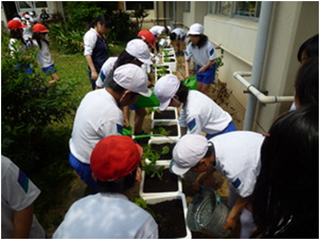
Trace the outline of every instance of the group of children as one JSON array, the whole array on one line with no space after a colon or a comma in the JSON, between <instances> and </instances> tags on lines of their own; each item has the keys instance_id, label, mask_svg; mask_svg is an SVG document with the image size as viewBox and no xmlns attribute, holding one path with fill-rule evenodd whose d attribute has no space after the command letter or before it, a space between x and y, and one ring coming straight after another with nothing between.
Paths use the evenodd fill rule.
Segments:
<instances>
[{"instance_id":1,"label":"group of children","mask_svg":"<svg viewBox=\"0 0 320 240\"><path fill-rule=\"evenodd\" d=\"M49 81L48 86L49 86L58 81L59 77L56 69L54 65L54 61L50 53L48 37L49 30L47 28L44 24L35 22L34 18L27 14L25 14L23 18L16 17L8 22L7 26L10 31L10 36L9 47L11 56L14 57L18 52L25 53L29 49L37 51L37 60L42 70L47 76L51 76L51 80ZM18 64L16 66L19 70L24 71L29 74L33 74L34 70L29 64L25 64L23 67Z\"/></svg>"},{"instance_id":2,"label":"group of children","mask_svg":"<svg viewBox=\"0 0 320 240\"><path fill-rule=\"evenodd\" d=\"M183 30L157 26L152 29L139 31L138 38L129 41L124 51L117 57L108 57L108 49L104 37L111 26L109 19L101 15L94 23L84 38L86 59L93 90L83 98L77 110L69 143L70 151L69 162L82 179L89 187L93 194L77 201L71 206L64 219L53 235L53 238L158 238L158 227L153 217L148 213L129 201L141 180L140 162L143 149L129 137L121 136L126 118L122 108L133 105L140 96L150 97L151 93L147 74L142 64L153 64L156 60L150 49L156 46L159 38L163 33L168 34L172 40L176 40L179 56L183 50L186 36L190 39L185 51L186 77L189 77L190 61L192 57L197 64L196 75L199 90L190 90L174 75L165 75L155 83L154 93L159 101L161 112L170 106L181 108L179 116L179 122L182 129L182 137L173 149L173 159L170 165L171 172L181 176L191 171L198 174L194 183L197 189L216 170L223 174L229 181L230 194L228 202L230 211L223 230L234 229L240 215L241 229L241 238L248 238L252 235L258 237L317 237L317 214L318 198L313 186L318 183L318 157L318 88L310 93L318 80L318 52L315 59L306 49L299 54L308 59L301 65L295 84L295 101L297 109L282 115L273 124L266 135L248 131L237 131L230 115L206 95L209 86L214 80L216 55L212 44L204 33L204 27L197 23L191 25L187 35ZM25 175L16 169L14 176L19 178L18 184L24 195L28 194L35 196L23 206L29 206L39 193L31 193L27 186L31 183ZM33 28L35 33L43 37L32 42L41 49L48 45L43 36L48 31L44 25L35 24ZM12 20L10 30L19 32L24 26L16 20ZM15 232L14 222L10 230L10 235ZM16 210L25 209L21 206L12 208ZM306 194L311 194L308 200L304 198ZM11 209L11 217L16 213ZM2 173L2 185L4 177Z\"/></svg>"}]
</instances>

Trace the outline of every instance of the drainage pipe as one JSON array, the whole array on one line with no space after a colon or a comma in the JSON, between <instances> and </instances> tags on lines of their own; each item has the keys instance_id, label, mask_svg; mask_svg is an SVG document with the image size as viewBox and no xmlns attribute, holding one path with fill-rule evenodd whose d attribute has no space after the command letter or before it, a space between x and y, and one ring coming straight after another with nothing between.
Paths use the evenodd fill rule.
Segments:
<instances>
[{"instance_id":1,"label":"drainage pipe","mask_svg":"<svg viewBox=\"0 0 320 240\"><path fill-rule=\"evenodd\" d=\"M269 28L270 25L273 2L271 1L263 1L261 7L261 12L259 20L259 25L256 42L256 46L254 55L252 73L252 84L258 88L260 87L260 82L262 74L264 63L265 53L267 44ZM257 101L256 97L250 93L246 109L243 130L250 130L252 129Z\"/></svg>"},{"instance_id":2,"label":"drainage pipe","mask_svg":"<svg viewBox=\"0 0 320 240\"><path fill-rule=\"evenodd\" d=\"M244 76L251 76L251 72L235 72L233 75L235 79L236 79L244 85L250 93L251 93L256 97L258 101L265 104L269 104L283 102L291 102L291 104L294 100L294 97L292 96L267 96L258 90L255 86L244 79Z\"/></svg>"}]
</instances>

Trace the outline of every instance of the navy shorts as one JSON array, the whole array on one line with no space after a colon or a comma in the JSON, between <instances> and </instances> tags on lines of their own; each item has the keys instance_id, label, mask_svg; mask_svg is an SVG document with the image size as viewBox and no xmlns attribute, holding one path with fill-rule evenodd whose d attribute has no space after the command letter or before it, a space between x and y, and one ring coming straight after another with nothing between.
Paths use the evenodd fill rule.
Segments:
<instances>
[{"instance_id":1,"label":"navy shorts","mask_svg":"<svg viewBox=\"0 0 320 240\"><path fill-rule=\"evenodd\" d=\"M205 72L200 73L198 72L201 67L197 65L196 74L196 80L203 83L208 84L214 83L216 70L216 63L213 64L213 65L208 68Z\"/></svg>"},{"instance_id":2,"label":"navy shorts","mask_svg":"<svg viewBox=\"0 0 320 240\"><path fill-rule=\"evenodd\" d=\"M42 67L43 72L48 76L50 76L52 74L57 72L57 70L55 68L54 64L51 65L47 67L43 68Z\"/></svg>"},{"instance_id":3,"label":"navy shorts","mask_svg":"<svg viewBox=\"0 0 320 240\"><path fill-rule=\"evenodd\" d=\"M92 177L92 171L90 165L88 164L83 163L80 161L70 152L69 157L69 161L70 165L71 165L80 177L91 189L92 193L97 193L98 191L98 187L96 182Z\"/></svg>"},{"instance_id":4,"label":"navy shorts","mask_svg":"<svg viewBox=\"0 0 320 240\"><path fill-rule=\"evenodd\" d=\"M218 133L212 134L206 134L206 137L208 140L211 139L211 138L216 136L222 134L234 131L238 131L237 130L232 120L225 129Z\"/></svg>"}]
</instances>

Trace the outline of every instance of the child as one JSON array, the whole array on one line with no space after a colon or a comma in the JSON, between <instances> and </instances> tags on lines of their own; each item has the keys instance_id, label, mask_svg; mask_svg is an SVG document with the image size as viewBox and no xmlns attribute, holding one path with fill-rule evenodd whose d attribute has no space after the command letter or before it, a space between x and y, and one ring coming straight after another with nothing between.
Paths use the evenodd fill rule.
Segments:
<instances>
[{"instance_id":1,"label":"child","mask_svg":"<svg viewBox=\"0 0 320 240\"><path fill-rule=\"evenodd\" d=\"M254 238L297 239L319 239L319 126L319 113L318 106L312 105L308 106L303 106L294 111L289 112L282 116L273 123L269 131L268 135L265 139L261 148L261 168L252 196L253 216L257 227L252 237Z\"/></svg>"},{"instance_id":2,"label":"child","mask_svg":"<svg viewBox=\"0 0 320 240\"><path fill-rule=\"evenodd\" d=\"M26 26L27 25L23 25L20 21L16 20L10 20L7 25L7 26L10 30L10 39L9 43L10 55L13 57L19 54L20 53L24 55L26 52L27 46L27 45L23 38L23 30ZM26 63L22 64L18 63L14 65L20 71L25 72L29 74L33 73L32 67L31 69L30 64ZM26 58L23 56L21 60L28 60L23 58Z\"/></svg>"},{"instance_id":3,"label":"child","mask_svg":"<svg viewBox=\"0 0 320 240\"><path fill-rule=\"evenodd\" d=\"M185 74L186 74L185 78L188 79L189 77L190 61L192 57L197 65L196 70L196 77L198 85L198 90L203 93L207 95L211 83L214 83L215 77L216 67L215 60L217 57L212 44L209 40L207 36L203 34L205 28L200 24L196 23L191 26L188 35L190 38L185 54Z\"/></svg>"},{"instance_id":4,"label":"child","mask_svg":"<svg viewBox=\"0 0 320 240\"><path fill-rule=\"evenodd\" d=\"M1 156L1 193L2 197L1 216L1 238L16 238L20 239L25 238L32 238L43 239L47 237L44 230L37 220L34 214L34 206L33 204L40 194L40 191L28 177L8 158L4 156Z\"/></svg>"},{"instance_id":5,"label":"child","mask_svg":"<svg viewBox=\"0 0 320 240\"><path fill-rule=\"evenodd\" d=\"M108 136L97 143L92 152L90 160L93 175L96 180L99 191L99 193L85 197L77 201L71 206L62 222L53 235L53 238L73 239L132 239L136 238L139 239L158 238L158 225L150 214L129 200L132 196L141 181L141 170L139 166L142 153L142 148L138 145L134 143L132 139L126 136Z\"/></svg>"},{"instance_id":6,"label":"child","mask_svg":"<svg viewBox=\"0 0 320 240\"><path fill-rule=\"evenodd\" d=\"M188 134L184 136L178 141L173 150L173 159L170 165L170 170L177 175L182 175L186 173L190 170L200 174L195 183L197 185L201 184L202 179L204 179L214 171L217 170L228 179L230 192L228 202L228 204L231 209L224 227L224 231L230 228L235 229L237 218L240 214L241 229L240 238L249 238L254 227L251 211L250 197L254 189L256 177L259 173L260 167L260 148L264 139L262 135L257 133L246 131L237 131L220 135L212 138L208 141L204 136L195 134Z\"/></svg>"},{"instance_id":7,"label":"child","mask_svg":"<svg viewBox=\"0 0 320 240\"><path fill-rule=\"evenodd\" d=\"M163 111L169 106L178 107L182 106L180 112L179 123L181 127L182 135L186 133L188 128L188 133L195 134L201 134L202 132L206 133L207 140L208 139L220 134L232 131L236 131L236 128L229 113L225 111L211 99L204 94L196 90L190 90L179 81L175 75L168 74L159 79L155 85L154 92L160 103L160 110Z\"/></svg>"},{"instance_id":8,"label":"child","mask_svg":"<svg viewBox=\"0 0 320 240\"><path fill-rule=\"evenodd\" d=\"M38 23L33 26L33 45L37 47L39 50L37 58L40 65L43 71L47 76L51 75L52 79L49 83L49 84L53 84L59 80L59 77L55 68L53 59L52 58L49 49L49 43L46 39L46 35L49 31L43 24L39 23Z\"/></svg>"},{"instance_id":9,"label":"child","mask_svg":"<svg viewBox=\"0 0 320 240\"><path fill-rule=\"evenodd\" d=\"M167 26L161 26L155 25L157 26L154 26L150 29L149 30L154 36L156 43L156 47L157 53L161 52L159 50L159 42L158 44L159 39L163 38L162 34L163 35L166 34L166 35L170 34L171 31L171 27ZM154 52L154 49L152 49L152 52Z\"/></svg>"},{"instance_id":10,"label":"child","mask_svg":"<svg viewBox=\"0 0 320 240\"><path fill-rule=\"evenodd\" d=\"M186 35L185 31L181 28L177 28L173 30L170 35L170 40L172 41L176 41L176 45L177 51L176 55L179 56L184 56L183 51L185 47L185 41Z\"/></svg>"}]
</instances>

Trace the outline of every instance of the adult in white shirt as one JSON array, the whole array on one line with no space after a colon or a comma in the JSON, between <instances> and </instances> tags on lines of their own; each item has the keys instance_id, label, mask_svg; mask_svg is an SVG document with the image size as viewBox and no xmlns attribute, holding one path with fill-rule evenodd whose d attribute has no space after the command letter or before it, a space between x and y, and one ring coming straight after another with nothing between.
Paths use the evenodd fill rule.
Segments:
<instances>
[{"instance_id":1,"label":"adult in white shirt","mask_svg":"<svg viewBox=\"0 0 320 240\"><path fill-rule=\"evenodd\" d=\"M122 135L123 123L124 123L123 114L120 108L124 106L133 104L136 101L140 94L147 97L151 95L151 91L147 87L147 75L141 68L133 64L125 64L116 69L113 75L113 79L107 88L93 91L88 93L81 102L77 110L73 126L72 136L69 142L70 152L69 162L79 175L84 182L91 188L92 192L97 192L96 182L92 178L90 163L90 156L95 145L102 139L111 135Z\"/></svg>"},{"instance_id":2,"label":"adult in white shirt","mask_svg":"<svg viewBox=\"0 0 320 240\"><path fill-rule=\"evenodd\" d=\"M92 172L97 182L99 193L91 195L79 200L72 205L65 216L63 221L53 235L53 238L64 239L136 239L158 238L158 225L150 214L129 200L141 181L141 170L139 166L142 153L142 149L139 145L135 144L131 138L126 136L108 136L100 141L93 150L90 161L91 161Z\"/></svg>"},{"instance_id":3,"label":"adult in white shirt","mask_svg":"<svg viewBox=\"0 0 320 240\"><path fill-rule=\"evenodd\" d=\"M154 92L160 103L160 110L163 111L169 106L178 107L182 106L179 116L179 123L181 127L182 136L186 133L197 134L206 133L207 140L208 139L220 134L232 131L236 131L236 128L229 113L225 111L211 99L204 94L196 90L190 90L180 82L175 75L168 74L158 80L154 88Z\"/></svg>"},{"instance_id":4,"label":"adult in white shirt","mask_svg":"<svg viewBox=\"0 0 320 240\"><path fill-rule=\"evenodd\" d=\"M260 149L264 139L262 134L246 131L237 131L220 135L212 138L208 141L204 136L200 135L189 134L184 136L178 141L173 150L173 159L170 166L170 170L177 175L182 175L186 173L190 170L196 173L200 173L196 181L196 185L200 185L202 180L214 171L217 170L228 179L230 192L229 197L229 203L230 211L223 229L223 231L236 228L237 218L240 214L241 229L240 238L249 238L254 228L254 224L251 209L251 201L250 197L254 190L257 177L260 171Z\"/></svg>"}]
</instances>

